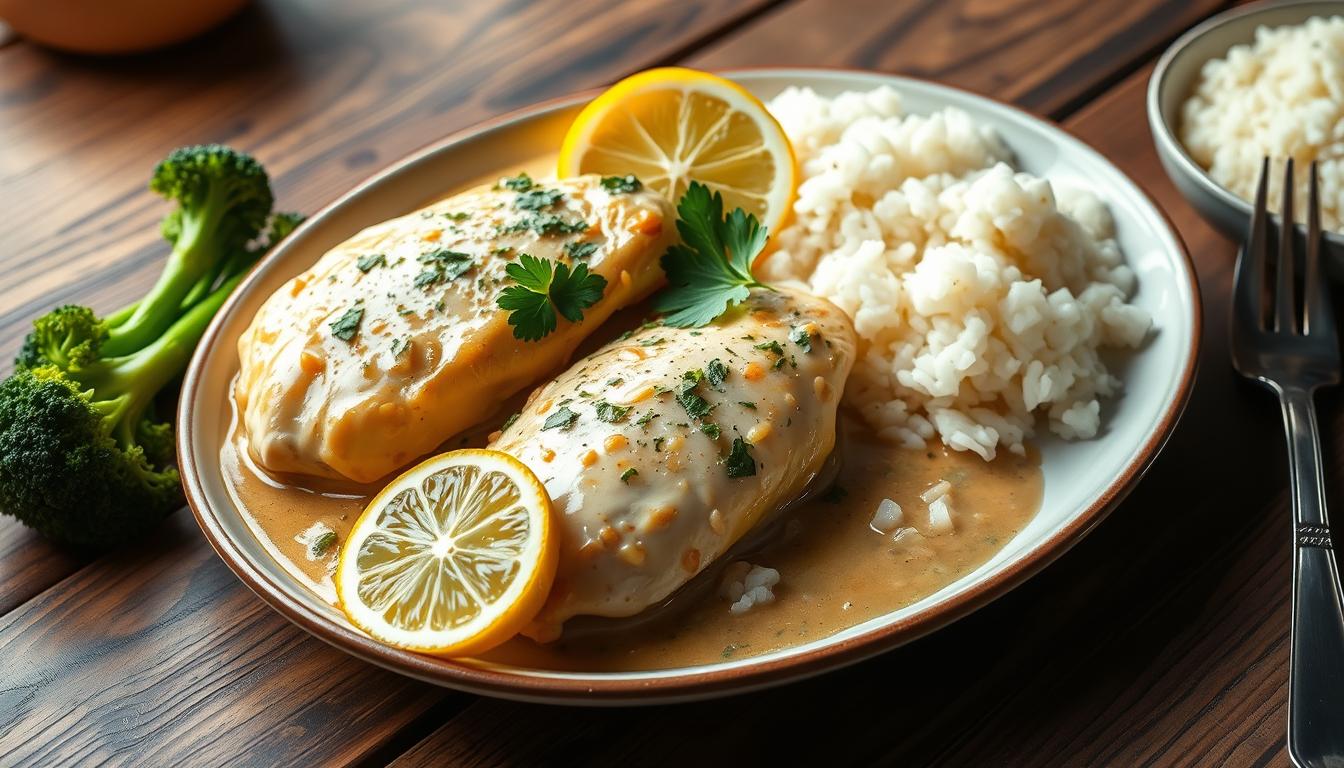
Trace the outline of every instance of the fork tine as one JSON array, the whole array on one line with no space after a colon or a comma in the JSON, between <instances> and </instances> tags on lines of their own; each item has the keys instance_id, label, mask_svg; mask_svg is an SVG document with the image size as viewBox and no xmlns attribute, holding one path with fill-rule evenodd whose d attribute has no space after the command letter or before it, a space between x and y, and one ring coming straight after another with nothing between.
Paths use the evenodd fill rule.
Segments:
<instances>
[{"instance_id":1,"label":"fork tine","mask_svg":"<svg viewBox=\"0 0 1344 768\"><path fill-rule=\"evenodd\" d=\"M1317 162L1312 161L1309 174L1309 187L1304 296L1304 332L1315 335L1335 333L1334 320L1331 306L1329 281L1324 273L1324 266L1321 259L1321 233L1319 216L1318 167Z\"/></svg>"},{"instance_id":2,"label":"fork tine","mask_svg":"<svg viewBox=\"0 0 1344 768\"><path fill-rule=\"evenodd\" d=\"M1245 330L1258 330L1263 328L1265 315L1263 300L1267 243L1267 210L1266 205L1269 168L1269 158L1265 157L1263 162L1247 239L1242 249L1235 273L1234 300L1235 326Z\"/></svg>"},{"instance_id":3,"label":"fork tine","mask_svg":"<svg viewBox=\"0 0 1344 768\"><path fill-rule=\"evenodd\" d=\"M1293 158L1286 159L1284 172L1279 225L1280 242L1276 260L1274 327L1275 332L1295 332L1297 312L1294 299L1296 251L1295 246L1295 228L1293 204Z\"/></svg>"}]
</instances>

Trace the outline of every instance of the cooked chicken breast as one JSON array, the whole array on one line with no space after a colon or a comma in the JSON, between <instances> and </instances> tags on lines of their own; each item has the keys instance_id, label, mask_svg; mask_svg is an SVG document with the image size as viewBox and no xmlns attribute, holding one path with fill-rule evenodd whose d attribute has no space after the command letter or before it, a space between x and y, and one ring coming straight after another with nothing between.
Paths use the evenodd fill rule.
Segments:
<instances>
[{"instance_id":1,"label":"cooked chicken breast","mask_svg":"<svg viewBox=\"0 0 1344 768\"><path fill-rule=\"evenodd\" d=\"M800 494L822 467L835 443L837 405L855 357L855 331L845 314L829 302L792 289L756 290L741 309L705 328L690 330L652 325L603 347L533 394L524 411L490 447L513 454L536 472L553 500L561 533L559 568L550 598L528 633L539 640L555 639L563 622L574 615L630 616L664 599L725 552L773 510Z\"/></svg>"},{"instance_id":2,"label":"cooked chicken breast","mask_svg":"<svg viewBox=\"0 0 1344 768\"><path fill-rule=\"evenodd\" d=\"M338 246L268 299L239 340L241 370L234 392L249 453L268 471L371 482L428 452L456 434L488 418L501 402L562 364L580 341L618 309L646 296L663 277L658 260L675 235L670 204L654 193L609 193L595 175L531 185L523 181L467 192L403 217L373 226ZM564 262L582 260L608 281L604 296L575 324L560 318L558 328L538 342L518 341L496 301L510 281L504 268L521 253Z\"/></svg>"}]
</instances>

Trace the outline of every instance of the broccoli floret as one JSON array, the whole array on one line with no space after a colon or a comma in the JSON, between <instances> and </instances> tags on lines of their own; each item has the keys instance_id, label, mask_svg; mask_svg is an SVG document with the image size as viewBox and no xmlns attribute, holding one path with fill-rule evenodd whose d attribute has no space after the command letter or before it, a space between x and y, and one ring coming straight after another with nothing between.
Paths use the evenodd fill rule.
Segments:
<instances>
[{"instance_id":1,"label":"broccoli floret","mask_svg":"<svg viewBox=\"0 0 1344 768\"><path fill-rule=\"evenodd\" d=\"M46 366L20 371L0 384L0 503L5 511L54 541L79 550L90 552L123 544L146 531L179 503L180 487L177 471L170 467L157 471L138 446L123 447L109 432L101 403L95 403L56 367Z\"/></svg>"},{"instance_id":2,"label":"broccoli floret","mask_svg":"<svg viewBox=\"0 0 1344 768\"><path fill-rule=\"evenodd\" d=\"M165 217L160 229L174 247L158 282L127 316L108 326L102 354L120 357L143 348L163 333L179 315L189 295L201 280L224 280L230 265L264 229L274 203L265 169L252 157L222 145L205 145L177 149L157 166L150 181L150 189L177 203L179 207Z\"/></svg>"},{"instance_id":3,"label":"broccoli floret","mask_svg":"<svg viewBox=\"0 0 1344 768\"><path fill-rule=\"evenodd\" d=\"M179 479L173 464L173 429L147 415L155 395L180 374L210 319L265 248L293 229L302 218L294 214L270 215L273 198L264 169L254 159L226 147L214 145L177 149L155 169L150 187L179 205L160 227L174 248L156 284L143 299L100 319L87 306L61 306L36 321L16 359L16 373L0 385L0 509L55 540L81 550L100 550L132 540L182 503Z\"/></svg>"},{"instance_id":4,"label":"broccoli floret","mask_svg":"<svg viewBox=\"0 0 1344 768\"><path fill-rule=\"evenodd\" d=\"M211 293L218 284L247 269L270 243L253 243L267 225L274 199L263 167L248 155L218 144L177 149L155 168L149 187L179 205L165 217L160 228L174 248L155 286L142 300L100 319L87 307L62 306L36 321L14 362L18 369L53 364L63 368L101 356L123 356L138 351L153 341L184 311ZM272 232L293 230L298 214L277 214L269 224Z\"/></svg>"},{"instance_id":5,"label":"broccoli floret","mask_svg":"<svg viewBox=\"0 0 1344 768\"><path fill-rule=\"evenodd\" d=\"M76 305L67 305L58 307L34 322L34 329L26 338L15 363L17 368L30 368L49 364L64 368L79 367L97 359L102 344L107 338L107 327L89 308Z\"/></svg>"},{"instance_id":6,"label":"broccoli floret","mask_svg":"<svg viewBox=\"0 0 1344 768\"><path fill-rule=\"evenodd\" d=\"M210 319L239 280L236 276L196 305L147 348L126 357L96 359L76 369L47 365L20 370L0 384L0 509L57 542L84 552L112 548L137 538L183 502L178 474L172 466L172 427L146 414L157 392L180 374Z\"/></svg>"}]
</instances>

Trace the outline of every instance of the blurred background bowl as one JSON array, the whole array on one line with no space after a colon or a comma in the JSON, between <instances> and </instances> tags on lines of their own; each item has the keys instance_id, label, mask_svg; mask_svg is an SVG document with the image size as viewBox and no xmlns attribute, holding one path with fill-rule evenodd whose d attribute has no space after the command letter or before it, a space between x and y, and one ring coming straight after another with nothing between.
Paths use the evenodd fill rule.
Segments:
<instances>
[{"instance_id":1,"label":"blurred background bowl","mask_svg":"<svg viewBox=\"0 0 1344 768\"><path fill-rule=\"evenodd\" d=\"M119 54L153 49L190 39L219 24L244 6L248 0L0 0L0 18L17 33L33 41L55 49L82 54Z\"/></svg>"},{"instance_id":2,"label":"blurred background bowl","mask_svg":"<svg viewBox=\"0 0 1344 768\"><path fill-rule=\"evenodd\" d=\"M1232 46L1252 42L1257 28L1301 24L1312 16L1344 15L1344 2L1319 0L1286 3L1267 0L1233 9L1210 18L1178 38L1159 60L1149 82L1147 97L1148 120L1160 161L1177 188L1204 218L1234 241L1244 237L1249 224L1251 204L1220 185L1190 156L1178 137L1182 105L1191 94L1204 64L1211 59L1223 57ZM1328 231L1326 236L1335 274L1344 276L1344 235Z\"/></svg>"}]
</instances>

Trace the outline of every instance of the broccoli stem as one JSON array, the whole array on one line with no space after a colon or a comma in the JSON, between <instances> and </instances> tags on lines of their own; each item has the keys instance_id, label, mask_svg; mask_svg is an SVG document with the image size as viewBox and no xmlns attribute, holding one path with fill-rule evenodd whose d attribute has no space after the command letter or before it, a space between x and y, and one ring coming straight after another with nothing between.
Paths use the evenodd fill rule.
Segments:
<instances>
[{"instance_id":1,"label":"broccoli stem","mask_svg":"<svg viewBox=\"0 0 1344 768\"><path fill-rule=\"evenodd\" d=\"M83 385L94 389L92 400L103 414L111 433L124 448L136 445L136 432L141 419L157 393L182 373L210 321L243 276L234 275L190 309L175 322L157 339L139 351L123 357L109 358L70 375Z\"/></svg>"},{"instance_id":2,"label":"broccoli stem","mask_svg":"<svg viewBox=\"0 0 1344 768\"><path fill-rule=\"evenodd\" d=\"M117 326L122 324L134 314L138 306L139 302L134 302L103 317L103 321L109 328Z\"/></svg>"},{"instance_id":3,"label":"broccoli stem","mask_svg":"<svg viewBox=\"0 0 1344 768\"><path fill-rule=\"evenodd\" d=\"M173 322L196 283L222 260L214 234L223 215L229 210L228 184L210 184L205 200L192 209L183 209L180 234L161 275L148 294L137 303L129 316L110 328L108 337L102 347L102 354L111 357L123 356L144 349L162 335Z\"/></svg>"}]
</instances>

